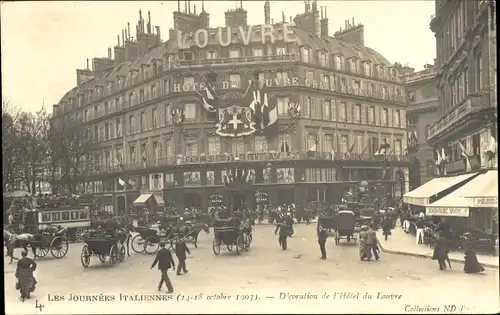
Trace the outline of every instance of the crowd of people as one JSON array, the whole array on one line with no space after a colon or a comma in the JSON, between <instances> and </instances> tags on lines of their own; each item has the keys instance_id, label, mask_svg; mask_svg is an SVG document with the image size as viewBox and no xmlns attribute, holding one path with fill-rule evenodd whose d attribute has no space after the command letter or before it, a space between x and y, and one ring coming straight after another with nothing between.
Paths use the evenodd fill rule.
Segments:
<instances>
[{"instance_id":1,"label":"crowd of people","mask_svg":"<svg viewBox=\"0 0 500 315\"><path fill-rule=\"evenodd\" d=\"M300 222L300 218L308 223L313 216L313 211L318 209L297 209L295 204L285 204L274 206L260 204L254 209L243 207L232 209L224 205L215 206L206 211L196 207L188 207L181 211L173 207L168 207L161 213L150 213L147 209L141 212L141 216L137 218L139 225L150 226L162 216L180 216L184 222L202 222L207 220L212 222L216 219L227 219L231 217L245 218L245 222L249 219L252 225L257 221L261 224L267 214L269 224L277 224L274 232L278 237L278 244L282 250L287 250L288 246L287 239L294 236L294 222ZM402 202L392 207L385 207L385 211L380 207L376 207L370 222L359 227L359 256L362 261L380 260L379 240L376 231L381 228L385 241L387 241L399 218L401 228L409 234L413 227L416 231L416 243L420 244L425 241L426 229L429 229L428 220L422 213L416 218ZM160 243L160 248L150 268L157 266L161 273L158 291L165 283L170 294L174 289L166 271L177 266L176 274L181 275L189 272L186 266L187 255L191 253L184 239L180 238L175 243L174 252L178 260L177 265L169 250L165 248L165 243ZM36 263L27 256L27 252L23 251L16 270L17 287L21 293L21 298L29 298L31 292L35 289L36 281L33 273L36 269ZM437 260L440 270L451 269L451 264L448 254L450 249L446 238L449 231L443 223L436 223L432 229L434 244L434 253L432 259ZM66 202L73 202L80 197L74 196L69 198L53 195L34 197L26 196L12 203L9 209L9 226L14 224L13 215L21 210L31 208L49 201ZM94 213L93 222L97 222L106 230L111 230L131 224L131 218L127 216L116 217L108 213ZM465 253L465 260L464 273L475 273L484 271L473 250L467 249ZM317 236L322 260L327 260L327 249L328 229L318 223ZM360 217L359 209L354 209L355 217Z\"/></svg>"}]
</instances>

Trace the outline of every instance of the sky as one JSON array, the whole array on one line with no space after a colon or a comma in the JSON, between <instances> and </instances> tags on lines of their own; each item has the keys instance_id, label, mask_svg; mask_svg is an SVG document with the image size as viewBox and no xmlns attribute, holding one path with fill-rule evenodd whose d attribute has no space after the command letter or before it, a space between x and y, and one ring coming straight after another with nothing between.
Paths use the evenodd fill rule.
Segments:
<instances>
[{"instance_id":1,"label":"sky","mask_svg":"<svg viewBox=\"0 0 500 315\"><path fill-rule=\"evenodd\" d=\"M39 110L42 106L51 111L53 104L57 104L67 91L76 86L76 69L86 68L86 58L107 57L107 48L117 45L117 37L130 21L133 36L135 36L135 26L139 17L139 9L142 9L144 19L147 23L147 11L151 12L152 25L160 26L163 40L168 40L168 30L173 27L173 17L172 12L177 10L177 1L152 2L144 1L111 2L101 1L54 1L32 2L2 2L1 7L2 98L24 110L32 112ZM434 1L398 0L374 0L368 1L344 0L342 1L318 1L318 8L326 5L331 35L345 25L344 20L355 18L355 23L362 23L364 27L365 45L379 52L391 62L407 63L418 71L427 63L432 63L436 55L435 38L429 27L431 16L434 12ZM224 26L224 12L240 5L240 1L205 1L205 9L210 15L210 27ZM288 19L304 12L304 1L271 1L271 18L277 22L282 20L282 10ZM248 11L248 23L255 25L264 24L264 0L260 1L243 1L243 8ZM190 1L191 6L195 5L198 14L201 10L201 1ZM184 1L181 1L181 10L184 10Z\"/></svg>"}]
</instances>

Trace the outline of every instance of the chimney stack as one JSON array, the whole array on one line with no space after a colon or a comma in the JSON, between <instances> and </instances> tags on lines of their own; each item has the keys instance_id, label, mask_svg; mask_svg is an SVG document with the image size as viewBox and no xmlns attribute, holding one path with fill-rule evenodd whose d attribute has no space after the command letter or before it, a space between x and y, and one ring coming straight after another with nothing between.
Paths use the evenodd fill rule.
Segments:
<instances>
[{"instance_id":1,"label":"chimney stack","mask_svg":"<svg viewBox=\"0 0 500 315\"><path fill-rule=\"evenodd\" d=\"M85 67L86 70L90 70L89 67L89 60L87 57L86 62L86 69Z\"/></svg>"},{"instance_id":2,"label":"chimney stack","mask_svg":"<svg viewBox=\"0 0 500 315\"><path fill-rule=\"evenodd\" d=\"M285 23L286 21L285 14L283 10L282 12L282 22Z\"/></svg>"},{"instance_id":3,"label":"chimney stack","mask_svg":"<svg viewBox=\"0 0 500 315\"><path fill-rule=\"evenodd\" d=\"M111 48L108 48L108 59L112 59L112 52Z\"/></svg>"},{"instance_id":4,"label":"chimney stack","mask_svg":"<svg viewBox=\"0 0 500 315\"><path fill-rule=\"evenodd\" d=\"M130 28L130 22L127 22L127 30L128 28L127 35L127 40L130 40L130 33L131 35Z\"/></svg>"},{"instance_id":5,"label":"chimney stack","mask_svg":"<svg viewBox=\"0 0 500 315\"><path fill-rule=\"evenodd\" d=\"M193 9L194 13L193 11L194 15L198 14L196 12L196 4L193 5Z\"/></svg>"},{"instance_id":6,"label":"chimney stack","mask_svg":"<svg viewBox=\"0 0 500 315\"><path fill-rule=\"evenodd\" d=\"M265 24L268 25L270 24L270 4L269 0L267 0L265 1L264 10L265 20Z\"/></svg>"},{"instance_id":7,"label":"chimney stack","mask_svg":"<svg viewBox=\"0 0 500 315\"><path fill-rule=\"evenodd\" d=\"M161 41L160 26L155 26L156 31L156 35L158 39L158 41Z\"/></svg>"},{"instance_id":8,"label":"chimney stack","mask_svg":"<svg viewBox=\"0 0 500 315\"><path fill-rule=\"evenodd\" d=\"M321 37L325 38L329 36L329 28L327 15L327 11L326 6L321 8L322 13L322 17L320 21Z\"/></svg>"},{"instance_id":9,"label":"chimney stack","mask_svg":"<svg viewBox=\"0 0 500 315\"><path fill-rule=\"evenodd\" d=\"M147 30L148 34L151 34L151 14L149 10L148 13L148 19Z\"/></svg>"},{"instance_id":10,"label":"chimney stack","mask_svg":"<svg viewBox=\"0 0 500 315\"><path fill-rule=\"evenodd\" d=\"M187 4L187 0L185 0L185 9L184 13L187 13L188 11Z\"/></svg>"},{"instance_id":11,"label":"chimney stack","mask_svg":"<svg viewBox=\"0 0 500 315\"><path fill-rule=\"evenodd\" d=\"M355 22L354 18L345 20L345 28L343 31L342 28L334 34L334 38L348 42L364 45L364 25L360 23L357 25L354 24Z\"/></svg>"},{"instance_id":12,"label":"chimney stack","mask_svg":"<svg viewBox=\"0 0 500 315\"><path fill-rule=\"evenodd\" d=\"M178 7L177 11L180 12L181 8L180 7L180 0L176 1L178 2Z\"/></svg>"}]
</instances>

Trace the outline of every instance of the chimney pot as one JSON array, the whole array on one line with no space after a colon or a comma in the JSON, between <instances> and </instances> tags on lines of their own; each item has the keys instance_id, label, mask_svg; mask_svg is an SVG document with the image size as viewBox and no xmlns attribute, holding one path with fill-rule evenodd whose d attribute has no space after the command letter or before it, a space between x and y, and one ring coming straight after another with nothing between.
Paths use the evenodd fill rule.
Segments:
<instances>
[{"instance_id":1,"label":"chimney pot","mask_svg":"<svg viewBox=\"0 0 500 315\"><path fill-rule=\"evenodd\" d=\"M352 21L352 25L354 28L355 24L355 21L353 16Z\"/></svg>"}]
</instances>

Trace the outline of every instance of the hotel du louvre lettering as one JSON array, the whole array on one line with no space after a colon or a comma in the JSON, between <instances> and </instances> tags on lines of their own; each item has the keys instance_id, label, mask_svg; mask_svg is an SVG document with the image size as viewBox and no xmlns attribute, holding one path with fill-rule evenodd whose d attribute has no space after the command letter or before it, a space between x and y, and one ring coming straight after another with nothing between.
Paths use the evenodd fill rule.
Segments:
<instances>
[{"instance_id":1,"label":"hotel du louvre lettering","mask_svg":"<svg viewBox=\"0 0 500 315\"><path fill-rule=\"evenodd\" d=\"M273 44L276 39L275 26L271 25L266 25L254 26L250 25L246 30L243 26L238 26L238 31L233 33L232 27L220 28L222 27L217 28L217 31L203 29L199 29L194 32L185 32L177 31L177 44L179 49L187 49L194 46L198 48L204 48L209 44L210 38L216 37L220 46L227 47L235 42L241 42L245 45L248 45L252 42L257 42L252 37L252 33L256 34L259 37L257 41L263 44L269 43ZM276 29L282 34L284 43L297 42L292 25L285 22L283 25Z\"/></svg>"}]
</instances>

